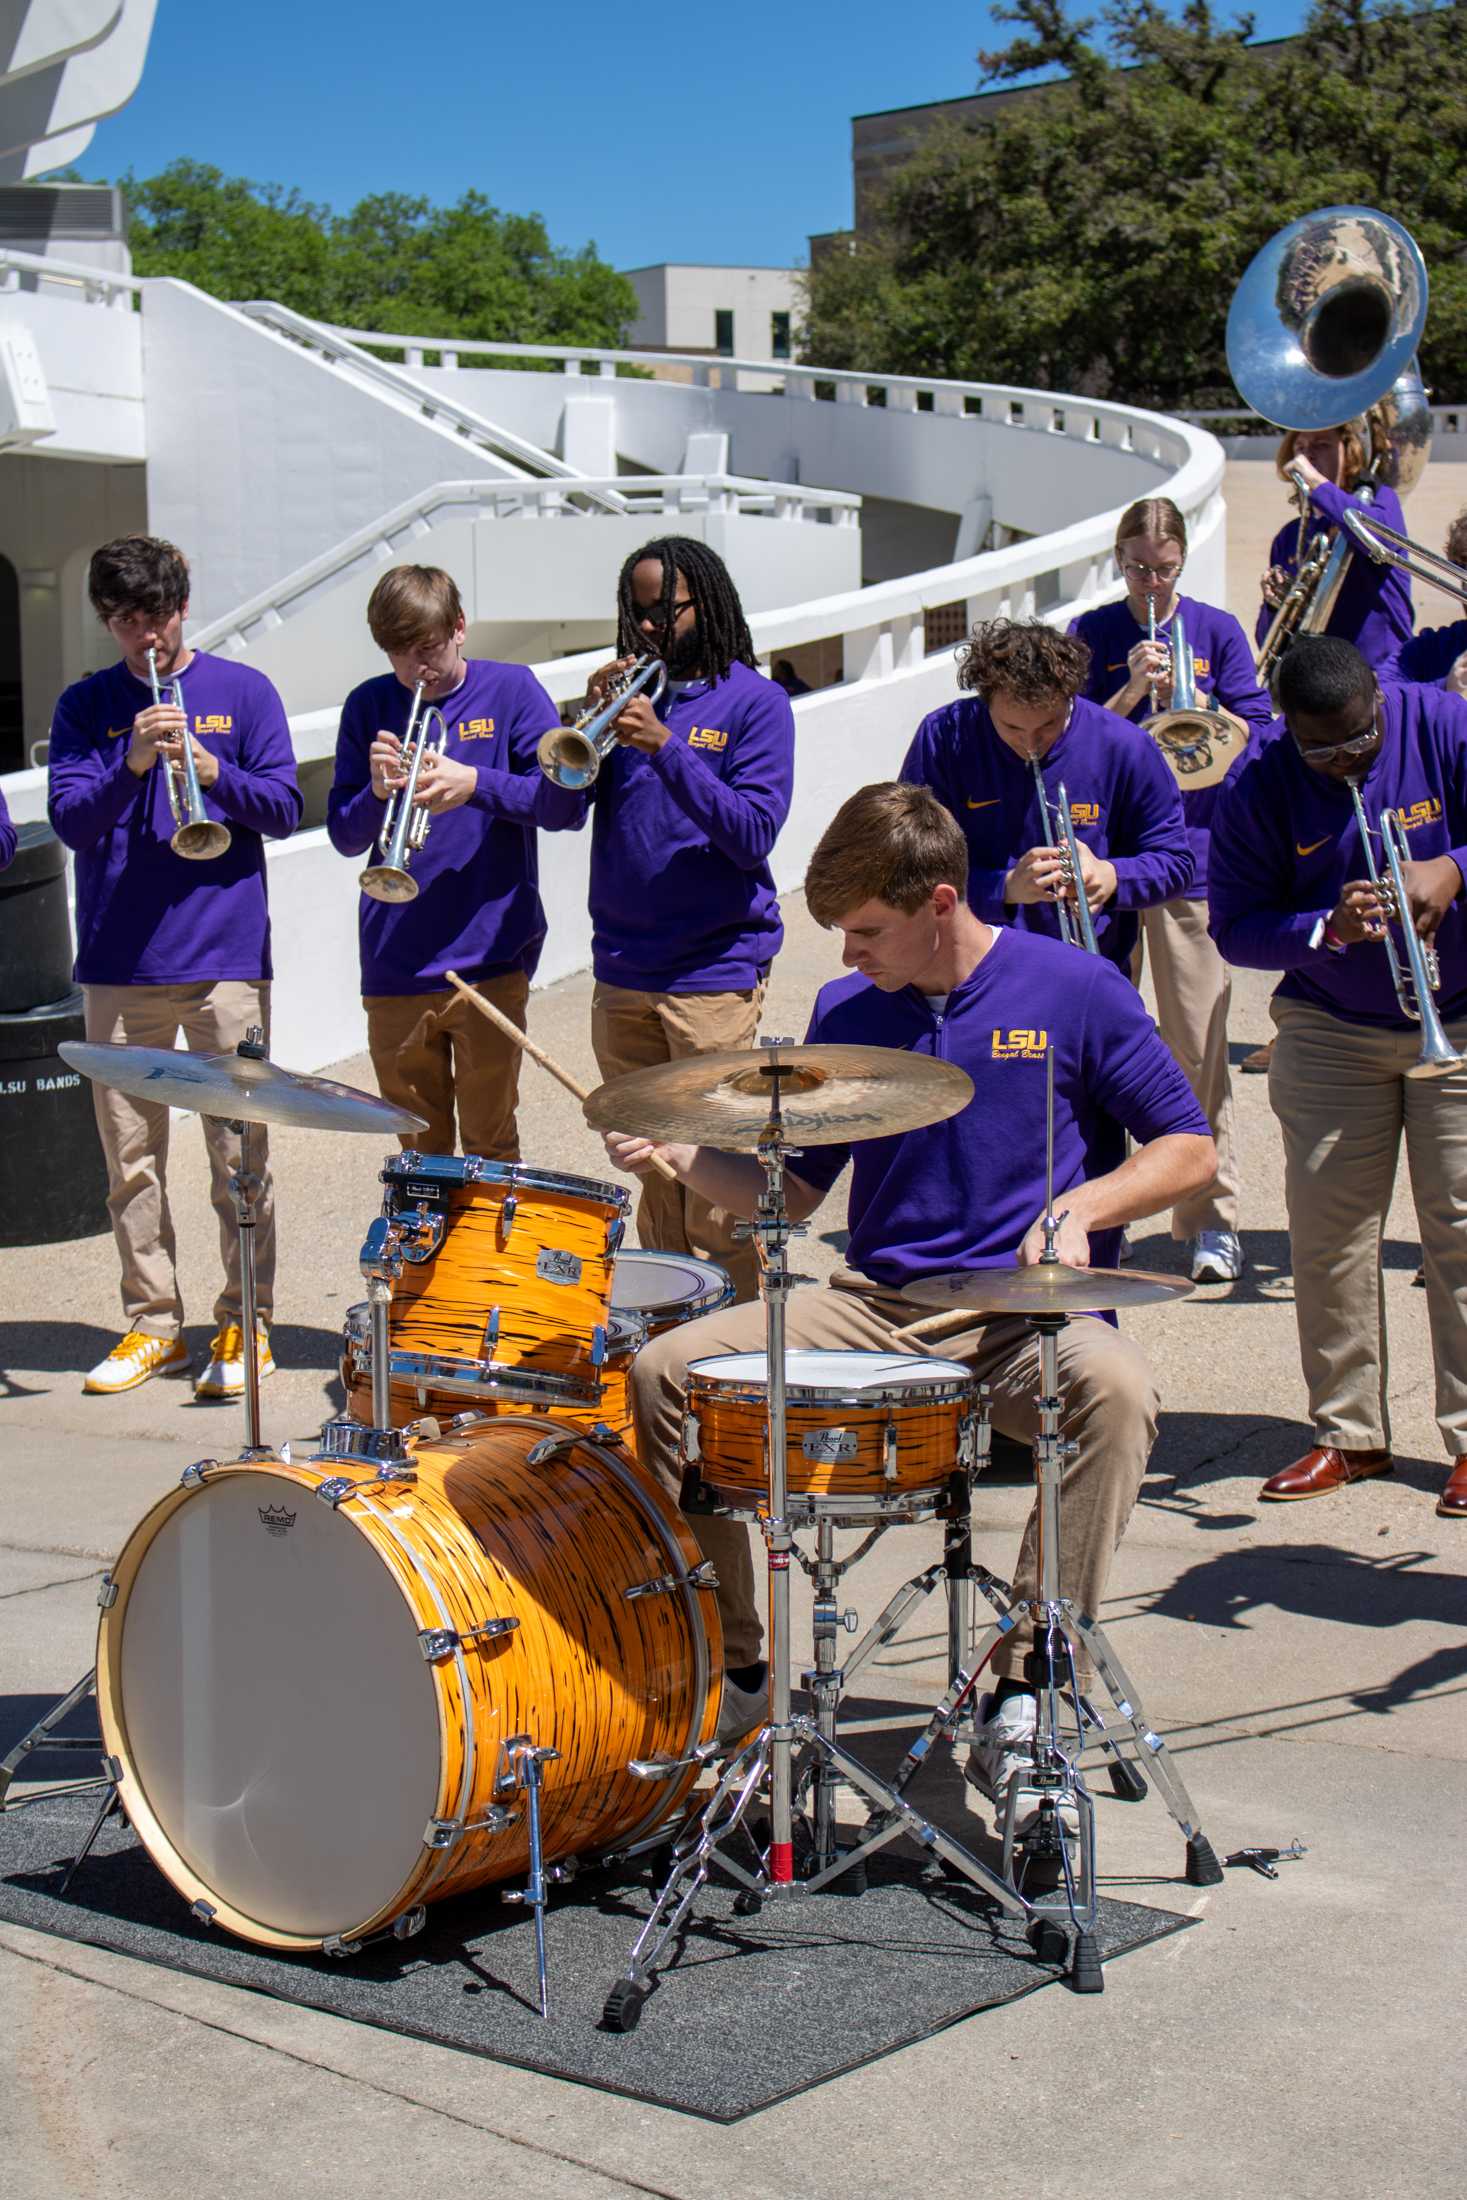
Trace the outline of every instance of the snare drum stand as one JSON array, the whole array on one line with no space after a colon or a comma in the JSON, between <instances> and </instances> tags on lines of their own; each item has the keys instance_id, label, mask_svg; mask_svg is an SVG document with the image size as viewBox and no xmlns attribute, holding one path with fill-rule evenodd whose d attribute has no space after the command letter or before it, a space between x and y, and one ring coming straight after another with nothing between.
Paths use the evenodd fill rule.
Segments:
<instances>
[{"instance_id":1,"label":"snare drum stand","mask_svg":"<svg viewBox=\"0 0 1467 2200\"><path fill-rule=\"evenodd\" d=\"M742 1916L756 1915L766 1898L816 1893L856 1862L905 1832L1015 1919L1028 1920L1033 1906L951 1836L939 1829L807 1716L791 1714L789 1665L791 1638L789 1565L793 1539L787 1513L785 1361L787 1293L800 1279L789 1274L785 1256L789 1239L802 1228L788 1221L784 1181L788 1144L782 1117L780 1078L793 1072L776 1051L791 1041L764 1039L762 1073L769 1081L769 1118L758 1139L757 1156L767 1179L752 1226L765 1298L768 1384L768 1514L762 1523L768 1558L768 1642L769 1706L767 1723L730 1759L703 1811L673 1844L671 1869L605 2006L603 2022L610 2031L631 2031L655 1982L653 1966L681 1927L715 1862L739 1885L734 1908ZM856 1789L873 1808L873 1820L859 1849L797 1880L794 1861L793 1760L797 1746L807 1763ZM754 1869L728 1846L766 1780L771 1801L768 1850L755 1849Z\"/></svg>"}]
</instances>

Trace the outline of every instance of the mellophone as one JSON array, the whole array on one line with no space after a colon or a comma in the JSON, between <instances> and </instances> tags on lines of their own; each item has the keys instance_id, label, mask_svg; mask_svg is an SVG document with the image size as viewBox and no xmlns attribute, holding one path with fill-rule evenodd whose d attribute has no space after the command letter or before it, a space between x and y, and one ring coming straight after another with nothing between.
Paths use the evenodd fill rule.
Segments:
<instances>
[{"instance_id":1,"label":"mellophone","mask_svg":"<svg viewBox=\"0 0 1467 2200\"><path fill-rule=\"evenodd\" d=\"M724 1656L713 1575L680 1508L637 1458L626 1377L647 1340L728 1303L733 1286L711 1262L621 1247L630 1197L621 1187L525 1165L403 1152L385 1162L382 1222L369 1230L362 1272L380 1280L383 1225L399 1255L384 1324L367 1304L347 1313L341 1367L348 1408L308 1459L249 1440L239 1458L201 1461L136 1526L103 1584L95 1683L109 1788L77 1863L118 1804L156 1864L201 1920L276 1949L352 1954L368 1937L418 1931L429 1902L523 1877L536 1921L542 2012L547 2008L543 1926L546 1885L587 1863L685 1842L699 1778L717 1755ZM816 1525L825 1564L834 1525L876 1528L967 1511L966 1489L988 1453L985 1394L961 1363L902 1352L785 1352L777 1411L765 1352L708 1356L690 1364L683 1435L687 1496L784 1537L792 1524ZM363 1130L402 1114L365 1095L257 1060L86 1046L76 1066L204 1111ZM805 1094L821 1137L844 1135L842 1111L895 1130L955 1109L972 1086L953 1066L862 1048L792 1048L781 1042L795 1140ZM598 1094L661 1092L646 1135L666 1139L699 1085L735 1147L767 1103L756 1050L634 1073ZM1109 1303L1097 1280L1066 1271L1073 1304ZM1031 1907L971 1859L963 1865L1020 1915ZM1119 1280L1133 1303L1179 1286L1133 1274ZM868 1796L917 1822L900 1794L862 1777ZM643 1989L621 1981L618 2026L633 2022ZM769 1431L783 1429L783 1472L774 1472ZM386 1335L386 1380L373 1360Z\"/></svg>"}]
</instances>

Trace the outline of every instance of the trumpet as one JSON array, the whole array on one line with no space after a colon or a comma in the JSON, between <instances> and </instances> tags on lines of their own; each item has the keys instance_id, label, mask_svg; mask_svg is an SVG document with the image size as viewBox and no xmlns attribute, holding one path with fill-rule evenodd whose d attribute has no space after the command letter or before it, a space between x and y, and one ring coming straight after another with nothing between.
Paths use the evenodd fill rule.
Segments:
<instances>
[{"instance_id":1,"label":"trumpet","mask_svg":"<svg viewBox=\"0 0 1467 2200\"><path fill-rule=\"evenodd\" d=\"M1165 712L1156 708L1159 675L1152 678L1153 711L1142 728L1155 742L1168 766L1183 788L1208 788L1222 780L1247 739L1247 727L1212 696L1199 694L1196 682L1196 668L1180 610L1173 617L1170 650L1172 687L1171 704ZM1149 599L1149 639L1157 640L1154 596Z\"/></svg>"},{"instance_id":2,"label":"trumpet","mask_svg":"<svg viewBox=\"0 0 1467 2200\"><path fill-rule=\"evenodd\" d=\"M181 741L181 758L178 764L163 759L167 797L176 828L170 839L170 847L179 857L190 860L207 860L219 857L230 848L232 836L226 824L210 818L205 810L189 730L186 722ZM154 705L161 707L168 701L181 711L184 707L181 680L172 680L166 700L158 678L156 648L149 648L146 655Z\"/></svg>"},{"instance_id":3,"label":"trumpet","mask_svg":"<svg viewBox=\"0 0 1467 2200\"><path fill-rule=\"evenodd\" d=\"M401 768L407 773L405 781L388 800L378 844L381 861L364 869L359 878L360 887L370 898L387 903L406 903L417 897L419 886L409 873L409 857L426 843L432 819L428 809L414 806L414 798L424 758L429 753L443 754L448 739L445 717L434 705L422 706L424 682L420 679L415 686L407 725L402 740ZM430 732L430 721L437 719L437 736Z\"/></svg>"},{"instance_id":4,"label":"trumpet","mask_svg":"<svg viewBox=\"0 0 1467 2200\"><path fill-rule=\"evenodd\" d=\"M1382 808L1375 833L1368 824L1358 781L1351 779L1349 785L1369 878L1392 915L1401 923L1405 965L1387 924L1383 937L1395 993L1404 1016L1422 1026L1421 1052L1406 1075L1419 1078L1448 1075L1467 1061L1450 1043L1431 997L1441 982L1436 952L1420 938L1412 916L1403 867L1410 858L1398 810ZM1373 852L1372 839L1380 839L1389 872L1389 886L1383 882Z\"/></svg>"},{"instance_id":5,"label":"trumpet","mask_svg":"<svg viewBox=\"0 0 1467 2200\"><path fill-rule=\"evenodd\" d=\"M583 711L570 728L553 728L540 738L536 754L542 772L559 788L577 792L593 783L615 740L615 724L623 709L638 695L646 692L655 706L667 684L667 667L660 658L646 653L610 684L602 702Z\"/></svg>"},{"instance_id":6,"label":"trumpet","mask_svg":"<svg viewBox=\"0 0 1467 2200\"><path fill-rule=\"evenodd\" d=\"M1083 876L1066 786L1060 782L1052 805L1045 787L1039 757L1030 757L1030 762L1038 795L1045 844L1051 848L1061 846L1064 858L1061 893L1056 905L1061 937L1068 944L1080 946L1089 954L1098 954L1099 950L1083 882ZM1073 884L1077 900L1072 911L1064 891ZM1051 816L1058 821L1061 837L1057 844Z\"/></svg>"}]
</instances>

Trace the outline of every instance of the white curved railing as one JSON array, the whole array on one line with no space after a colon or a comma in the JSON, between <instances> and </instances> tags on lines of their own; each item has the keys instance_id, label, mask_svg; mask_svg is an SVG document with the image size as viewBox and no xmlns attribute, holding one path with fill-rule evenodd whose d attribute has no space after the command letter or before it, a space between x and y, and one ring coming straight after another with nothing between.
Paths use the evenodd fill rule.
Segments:
<instances>
[{"instance_id":1,"label":"white curved railing","mask_svg":"<svg viewBox=\"0 0 1467 2200\"><path fill-rule=\"evenodd\" d=\"M4 248L0 250L0 292L12 293L26 289L36 290L45 287L81 291L82 302L132 310L133 300L144 292L143 279L76 262Z\"/></svg>"}]
</instances>

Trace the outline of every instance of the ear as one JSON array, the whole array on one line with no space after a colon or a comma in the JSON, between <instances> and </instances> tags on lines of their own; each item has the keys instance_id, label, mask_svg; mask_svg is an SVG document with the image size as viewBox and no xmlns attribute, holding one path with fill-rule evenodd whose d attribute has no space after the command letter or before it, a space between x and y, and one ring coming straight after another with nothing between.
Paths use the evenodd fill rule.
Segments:
<instances>
[{"instance_id":1,"label":"ear","mask_svg":"<svg viewBox=\"0 0 1467 2200\"><path fill-rule=\"evenodd\" d=\"M950 918L959 904L959 897L956 889L951 884L941 883L934 888L932 899L935 913L939 919Z\"/></svg>"}]
</instances>

